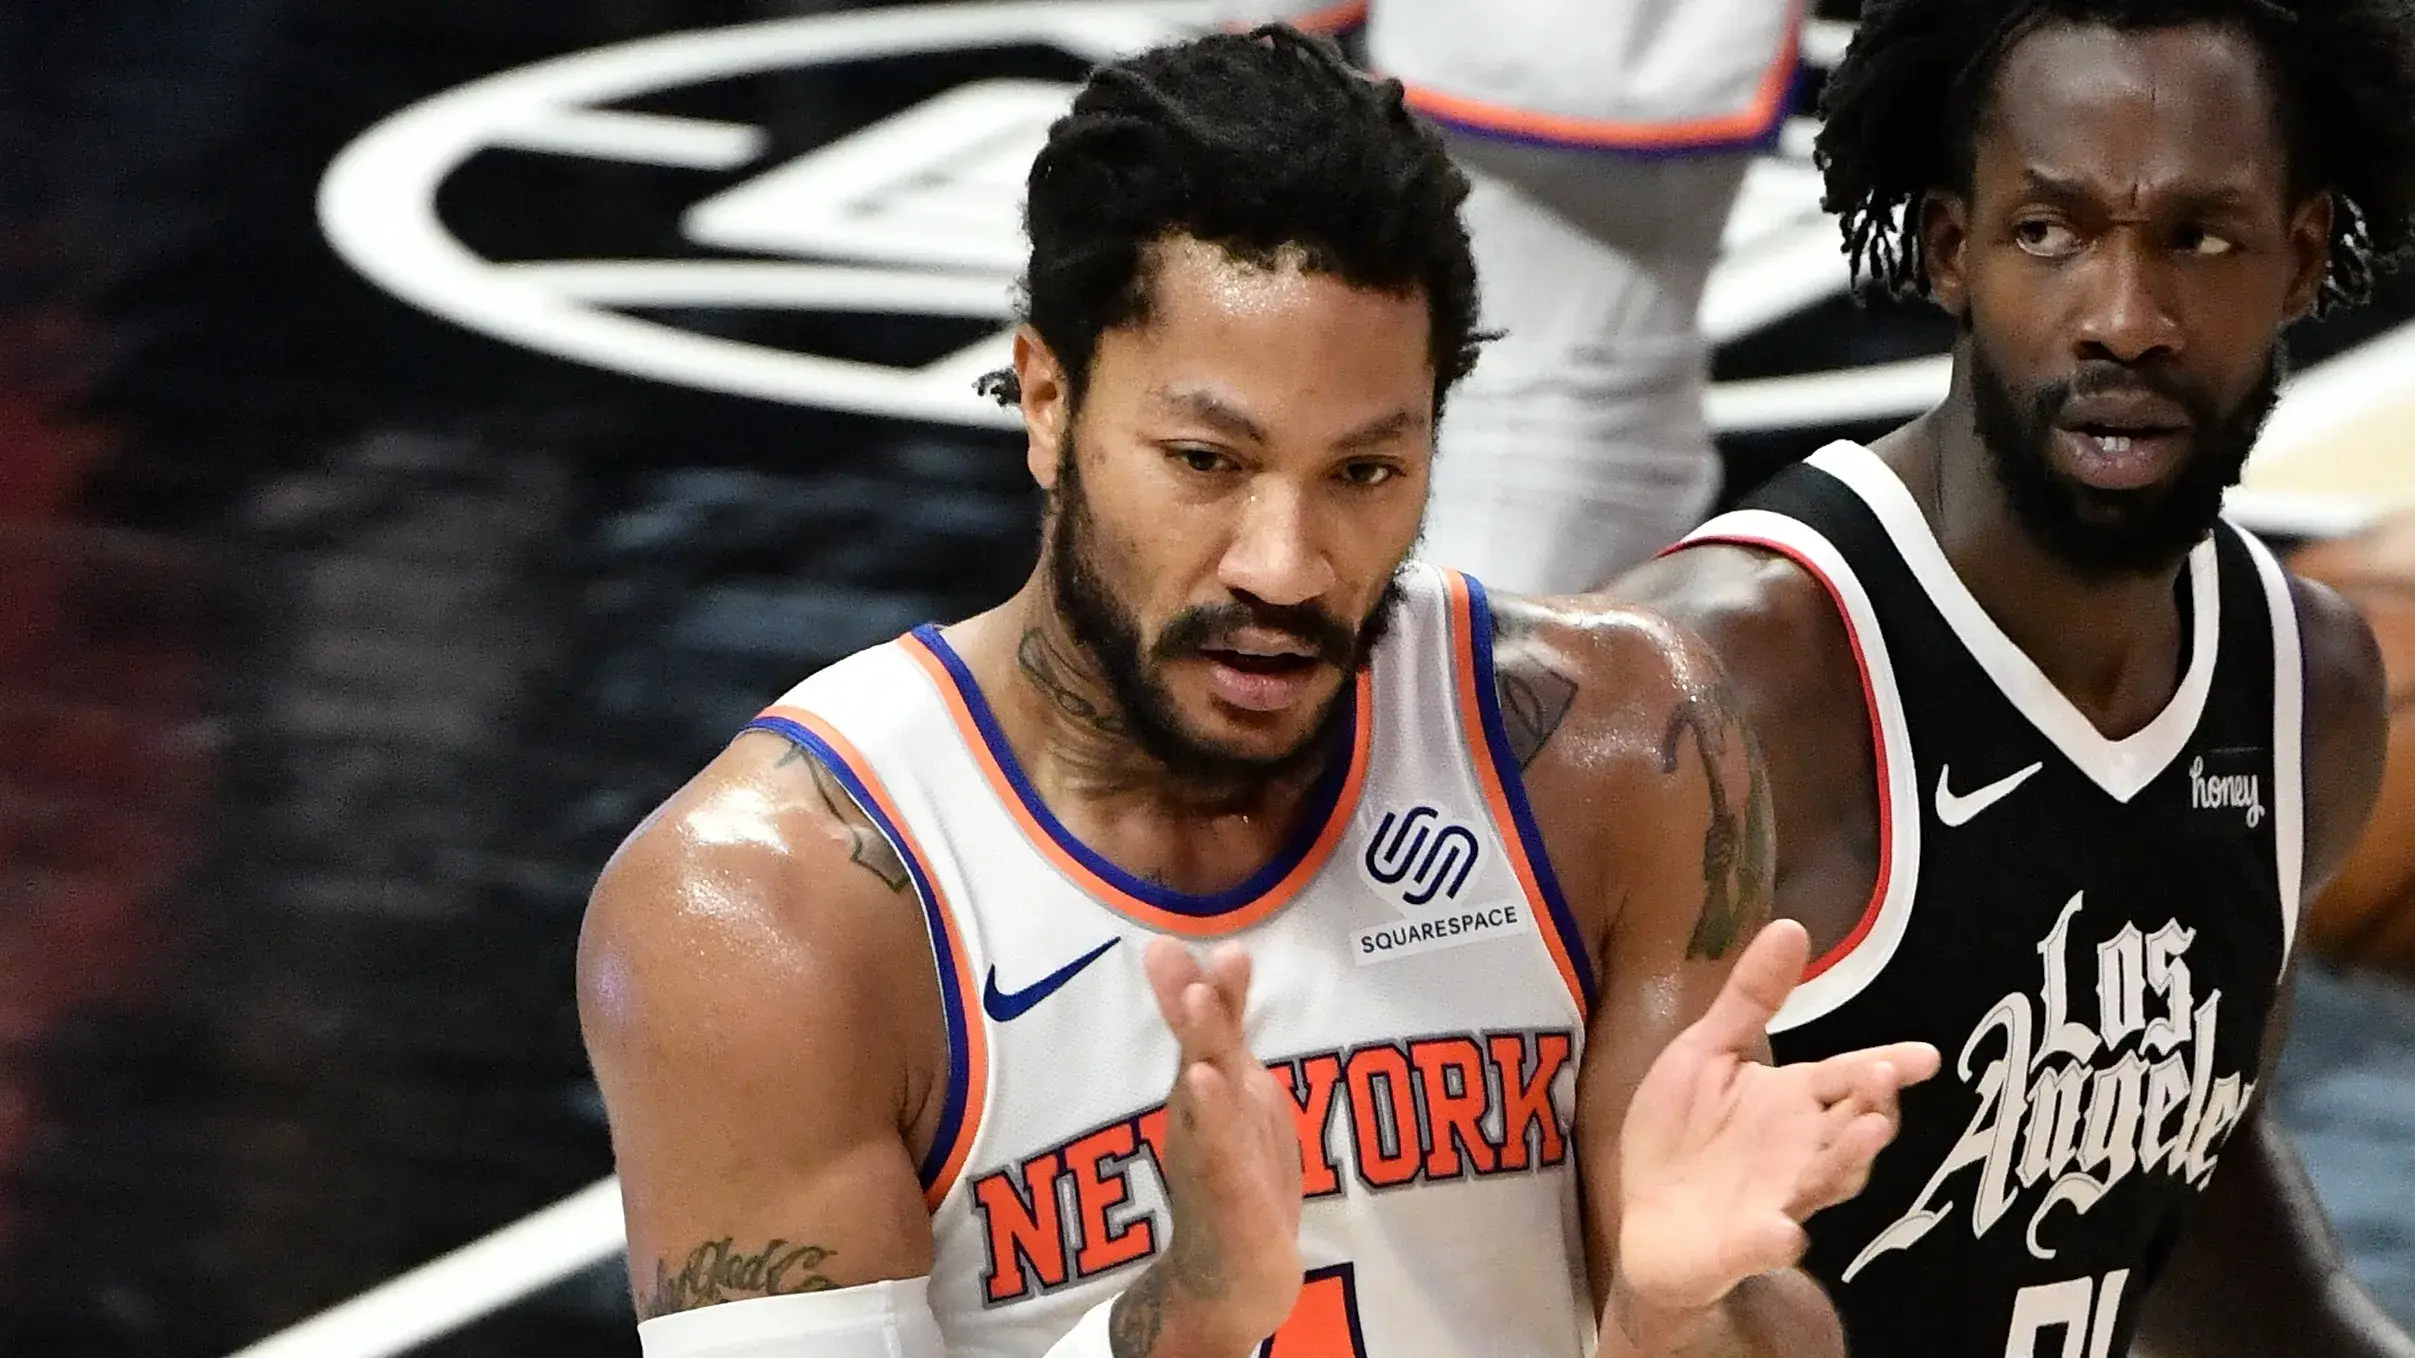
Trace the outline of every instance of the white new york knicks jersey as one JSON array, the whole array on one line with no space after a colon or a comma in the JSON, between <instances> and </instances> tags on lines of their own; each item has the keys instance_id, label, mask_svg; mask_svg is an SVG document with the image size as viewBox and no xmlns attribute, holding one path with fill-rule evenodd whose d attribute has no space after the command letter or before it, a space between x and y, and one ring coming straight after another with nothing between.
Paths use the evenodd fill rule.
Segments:
<instances>
[{"instance_id":1,"label":"white new york knicks jersey","mask_svg":"<svg viewBox=\"0 0 2415 1358\"><path fill-rule=\"evenodd\" d=\"M1129 1285L1171 1237L1157 1159L1177 1056L1141 967L1151 935L1246 944L1255 962L1245 1026L1252 1046L1293 1093L1304 1149L1303 1294L1290 1322L1260 1351L1268 1358L1579 1355L1594 1343L1569 1125L1592 980L1586 954L1543 857L1493 697L1490 617L1481 588L1464 577L1412 563L1398 619L1349 697L1349 747L1314 791L1292 840L1251 880L1214 896L1177 892L1125 873L1072 838L1030 787L965 666L934 627L849 658L807 680L757 720L822 758L898 848L923 902L942 985L953 1067L939 1135L922 1169L937 1248L930 1295L951 1354L1040 1355L1094 1305Z\"/></svg>"}]
</instances>

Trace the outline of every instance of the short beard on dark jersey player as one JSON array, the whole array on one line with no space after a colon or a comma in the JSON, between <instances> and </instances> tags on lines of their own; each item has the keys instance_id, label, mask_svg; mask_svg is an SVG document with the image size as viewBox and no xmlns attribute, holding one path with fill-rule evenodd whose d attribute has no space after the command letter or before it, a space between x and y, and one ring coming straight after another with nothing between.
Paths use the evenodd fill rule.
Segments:
<instances>
[{"instance_id":1,"label":"short beard on dark jersey player","mask_svg":"<svg viewBox=\"0 0 2415 1358\"><path fill-rule=\"evenodd\" d=\"M1341 747L1351 689L1349 677L1363 667L1389 627L1401 597L1398 582L1389 580L1376 605L1354 630L1311 605L1280 607L1239 601L1189 608L1175 616L1145 653L1137 621L1093 565L1095 529L1079 476L1076 444L1069 430L1061 448L1047 563L1055 603L1071 634L1099 668L1137 746L1180 779L1208 786L1250 785L1309 770ZM1238 628L1252 624L1285 633L1340 670L1344 679L1302 740L1292 749L1268 758L1240 755L1189 731L1173 698L1153 672L1163 662L1199 655L1207 643Z\"/></svg>"},{"instance_id":2,"label":"short beard on dark jersey player","mask_svg":"<svg viewBox=\"0 0 2415 1358\"><path fill-rule=\"evenodd\" d=\"M2040 546L2086 581L2155 574L2175 568L2212 531L2228 488L2236 484L2274 403L2286 368L2286 349L2276 340L2258 383L2227 412L2206 392L2160 369L2122 367L2109 361L2086 366L2074 379L2051 382L2026 392L2015 391L1976 340L1970 344L1970 368L1977 433L2018 520ZM2053 467L2048 450L2061 410L2075 396L2144 387L2182 406L2190 418L2190 448L2177 478L2165 485L2116 492L2074 482Z\"/></svg>"}]
</instances>

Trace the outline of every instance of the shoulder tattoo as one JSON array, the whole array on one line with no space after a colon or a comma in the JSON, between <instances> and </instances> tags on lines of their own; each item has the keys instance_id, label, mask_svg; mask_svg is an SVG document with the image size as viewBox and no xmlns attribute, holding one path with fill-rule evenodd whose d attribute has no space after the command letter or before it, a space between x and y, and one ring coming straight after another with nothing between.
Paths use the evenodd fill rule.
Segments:
<instances>
[{"instance_id":1,"label":"shoulder tattoo","mask_svg":"<svg viewBox=\"0 0 2415 1358\"><path fill-rule=\"evenodd\" d=\"M1565 720L1579 691L1575 679L1553 666L1543 648L1532 643L1534 630L1531 621L1512 613L1495 615L1494 676L1495 696L1513 757L1522 770L1530 766Z\"/></svg>"},{"instance_id":2,"label":"shoulder tattoo","mask_svg":"<svg viewBox=\"0 0 2415 1358\"><path fill-rule=\"evenodd\" d=\"M1724 679L1680 698L1663 732L1659 767L1664 776L1678 772L1682 748L1691 743L1702 766L1710 804L1703 845L1704 902L1687 947L1687 957L1718 960L1769 916L1769 877L1773 832L1770 798L1760 752L1745 732L1732 689ZM1731 746L1741 744L1746 768L1745 787L1733 787L1724 763Z\"/></svg>"},{"instance_id":3,"label":"shoulder tattoo","mask_svg":"<svg viewBox=\"0 0 2415 1358\"><path fill-rule=\"evenodd\" d=\"M827 813L847 832L851 862L878 877L891 892L903 892L911 881L902 860L884 835L878 831L822 762L800 746L791 746L775 767L786 767L797 762L805 763Z\"/></svg>"},{"instance_id":4,"label":"shoulder tattoo","mask_svg":"<svg viewBox=\"0 0 2415 1358\"><path fill-rule=\"evenodd\" d=\"M1111 1358L1151 1358L1162 1328L1169 1290L1179 1287L1189 1298L1214 1301L1228 1294L1229 1276L1222 1247L1209 1232L1184 1232L1177 1229L1165 1254L1116 1299L1110 1310L1109 1325ZM1188 1123L1197 1115L1186 1107L1179 1114Z\"/></svg>"}]
</instances>

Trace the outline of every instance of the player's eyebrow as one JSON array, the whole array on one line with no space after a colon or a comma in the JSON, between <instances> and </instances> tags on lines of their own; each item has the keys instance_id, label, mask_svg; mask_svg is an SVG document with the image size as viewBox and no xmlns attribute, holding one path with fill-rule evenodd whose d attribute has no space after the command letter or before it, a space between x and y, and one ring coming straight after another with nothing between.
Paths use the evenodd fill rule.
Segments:
<instances>
[{"instance_id":1,"label":"player's eyebrow","mask_svg":"<svg viewBox=\"0 0 2415 1358\"><path fill-rule=\"evenodd\" d=\"M1162 389L1154 393L1159 401L1207 424L1232 437L1253 442L1264 442L1268 438L1263 428L1244 411L1211 391L1196 389L1168 391Z\"/></svg>"},{"instance_id":2,"label":"player's eyebrow","mask_svg":"<svg viewBox=\"0 0 2415 1358\"><path fill-rule=\"evenodd\" d=\"M1414 409L1402 409L1369 422L1337 439L1335 447L1344 450L1353 450L1385 443L1421 428L1429 419L1425 411Z\"/></svg>"},{"instance_id":3,"label":"player's eyebrow","mask_svg":"<svg viewBox=\"0 0 2415 1358\"><path fill-rule=\"evenodd\" d=\"M2185 212L2203 215L2252 211L2262 206L2252 173L2243 170L2209 181L2155 185L2150 194ZM2023 167L2020 190L2022 196L2041 197L2069 204L2100 202L2110 197L2103 187L2081 176L2065 174L2034 163Z\"/></svg>"},{"instance_id":4,"label":"player's eyebrow","mask_svg":"<svg viewBox=\"0 0 2415 1358\"><path fill-rule=\"evenodd\" d=\"M1154 392L1157 400L1238 440L1263 443L1269 439L1266 431L1252 416L1216 393L1200 388ZM1379 417L1339 437L1333 445L1345 452L1384 443L1423 427L1431 417L1427 411L1417 408L1403 408Z\"/></svg>"}]
</instances>

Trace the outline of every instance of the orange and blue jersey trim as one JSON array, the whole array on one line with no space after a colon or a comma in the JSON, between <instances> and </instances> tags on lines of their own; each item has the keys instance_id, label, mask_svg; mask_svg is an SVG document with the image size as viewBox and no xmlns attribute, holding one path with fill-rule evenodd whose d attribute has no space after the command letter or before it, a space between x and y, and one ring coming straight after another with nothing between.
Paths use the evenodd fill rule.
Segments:
<instances>
[{"instance_id":1,"label":"orange and blue jersey trim","mask_svg":"<svg viewBox=\"0 0 2415 1358\"><path fill-rule=\"evenodd\" d=\"M1155 931L1190 937L1222 936L1245 929L1275 915L1314 879L1342 841L1364 785L1371 749L1372 691L1369 673L1360 670L1346 699L1350 749L1347 760L1333 760L1310 793L1297 829L1269 863L1241 884L1216 894L1187 893L1136 877L1092 850L1061 823L1028 779L968 668L935 626L924 625L898 643L928 673L953 716L966 747L984 771L1001 804L1018 823L1033 847L1071 881L1103 904Z\"/></svg>"},{"instance_id":2,"label":"orange and blue jersey trim","mask_svg":"<svg viewBox=\"0 0 2415 1358\"><path fill-rule=\"evenodd\" d=\"M751 721L746 728L778 734L811 753L842 786L898 853L923 904L937 968L951 1059L939 1120L931 1145L917 1170L928 1207L935 1212L962 1172L985 1107L988 1073L985 1031L970 1015L967 999L976 993L968 955L948 904L906 822L859 750L822 719L801 709L775 706Z\"/></svg>"},{"instance_id":3,"label":"orange and blue jersey trim","mask_svg":"<svg viewBox=\"0 0 2415 1358\"><path fill-rule=\"evenodd\" d=\"M1445 570L1462 726L1469 740L1482 742L1471 761L1524 892L1536 908L1543 938L1580 1014L1589 1019L1598 990L1589 951L1554 873L1500 712L1495 681L1493 624L1486 592L1478 581L1457 571Z\"/></svg>"},{"instance_id":4,"label":"orange and blue jersey trim","mask_svg":"<svg viewBox=\"0 0 2415 1358\"><path fill-rule=\"evenodd\" d=\"M1800 37L1804 6L1797 0L1790 8L1780 49L1742 109L1706 117L1660 121L1613 120L1538 112L1404 83L1406 103L1412 110L1445 127L1468 134L1531 145L1604 151L1643 157L1765 150L1774 145L1793 106L1802 71Z\"/></svg>"}]
</instances>

